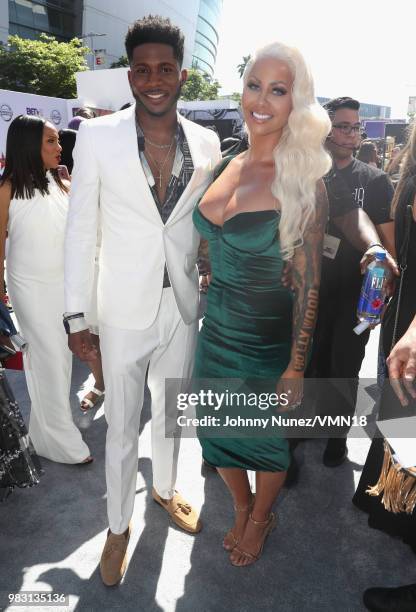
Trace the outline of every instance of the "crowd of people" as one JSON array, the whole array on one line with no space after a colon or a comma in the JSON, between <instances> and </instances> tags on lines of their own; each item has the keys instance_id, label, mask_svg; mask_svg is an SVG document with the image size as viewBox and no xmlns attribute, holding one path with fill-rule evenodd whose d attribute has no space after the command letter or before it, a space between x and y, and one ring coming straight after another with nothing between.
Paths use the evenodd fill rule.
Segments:
<instances>
[{"instance_id":1,"label":"crowd of people","mask_svg":"<svg viewBox=\"0 0 416 612\"><path fill-rule=\"evenodd\" d=\"M94 459L73 420L69 401L72 353L90 366L96 382L79 406L84 411L94 408L105 392L107 505L109 529L99 568L106 586L118 584L125 572L135 493L140 415L146 381L152 396L152 432L153 498L179 527L192 534L202 527L197 511L175 488L180 436L168 435L166 423L176 423L177 397L191 377L193 388L203 389L208 378L221 390L231 378L242 381L245 389L290 396L287 410L302 409L304 379L325 379L315 398L316 412L349 417L355 414L359 373L370 332L353 333L363 273L379 252L385 253L391 297L382 323L381 368L393 380L382 387L380 414L383 419L414 414L416 362L416 295L412 280L416 243L416 127L411 133L401 157L396 190L387 174L378 168L373 143L362 142L358 100L341 96L320 107L315 98L312 74L298 49L275 42L256 51L245 68L241 106L248 136L222 159L218 136L177 114L177 102L188 73L183 68L184 36L169 20L150 16L131 25L126 37L129 81L135 104L103 118L82 117L59 134L53 125L38 117L19 116L9 125L6 164L0 187L0 255L7 263L7 286L21 332L29 344L23 360L31 403L29 434L39 455L58 462L86 465ZM283 485L296 468L296 441L283 435L243 436L234 428L227 437L207 435L198 428L203 460L218 471L229 491L236 515L222 542L234 567L257 563L276 520L272 508ZM374 525L401 537L416 550L414 506L403 504L397 514L385 508L386 482L371 497L366 490L376 484L391 451L377 434L371 447L353 503L368 512ZM416 585L393 589L368 589L363 599L369 610L416 610ZM346 460L348 427L335 437L330 432L322 463L334 469ZM202 265L208 289L206 311L198 334L199 283L197 261ZM415 480L410 473L406 475L406 496L413 490ZM255 492L250 489L248 470L255 471ZM397 486L394 494L399 499L404 492Z\"/></svg>"}]
</instances>

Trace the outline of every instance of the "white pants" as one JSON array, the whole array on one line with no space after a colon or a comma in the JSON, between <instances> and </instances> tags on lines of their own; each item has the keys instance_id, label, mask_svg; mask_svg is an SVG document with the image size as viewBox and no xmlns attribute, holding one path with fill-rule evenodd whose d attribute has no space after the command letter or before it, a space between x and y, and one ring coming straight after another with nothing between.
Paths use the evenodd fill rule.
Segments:
<instances>
[{"instance_id":1,"label":"white pants","mask_svg":"<svg viewBox=\"0 0 416 612\"><path fill-rule=\"evenodd\" d=\"M151 439L152 443L153 486L162 498L171 498L174 492L179 446L179 438L165 437L165 409L170 416L176 412L176 394L180 389L171 384L165 396L165 378L187 379L191 376L196 343L197 322L185 326L178 310L172 288L165 288L163 292L158 314L154 323L146 330L126 330L110 327L100 322L100 342L106 391L105 413L108 426L106 444L106 463L107 507L110 531L118 535L126 530L133 512L138 462L138 438L146 372L148 367L148 384L152 399Z\"/></svg>"}]
</instances>

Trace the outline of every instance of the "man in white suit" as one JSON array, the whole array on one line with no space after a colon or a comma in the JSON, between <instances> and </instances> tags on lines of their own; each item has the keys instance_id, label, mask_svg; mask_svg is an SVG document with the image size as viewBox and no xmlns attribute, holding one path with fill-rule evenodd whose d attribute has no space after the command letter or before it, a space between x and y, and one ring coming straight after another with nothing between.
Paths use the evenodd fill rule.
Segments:
<instances>
[{"instance_id":1,"label":"man in white suit","mask_svg":"<svg viewBox=\"0 0 416 612\"><path fill-rule=\"evenodd\" d=\"M129 80L136 104L128 109L81 124L77 138L65 250L65 276L66 312L64 318L72 351L82 360L94 358L95 349L83 317L91 301L99 206L102 237L99 266L98 303L101 348L106 391L105 412L108 425L106 448L107 503L109 530L100 565L103 582L109 586L118 583L125 571L127 548L136 487L138 435L146 372L152 400L153 499L165 508L177 525L194 534L202 528L197 514L175 490L176 471L179 439L165 436L165 419L176 415L176 387L172 385L165 391L165 378L185 379L191 375L197 328L198 295L198 274L196 266L199 238L192 222L192 210L209 183L213 168L220 159L219 141L214 133L182 118L177 113L176 104L187 75L181 68L184 42L182 33L166 19L150 16L131 25L126 37L126 50L130 65Z\"/></svg>"}]
</instances>

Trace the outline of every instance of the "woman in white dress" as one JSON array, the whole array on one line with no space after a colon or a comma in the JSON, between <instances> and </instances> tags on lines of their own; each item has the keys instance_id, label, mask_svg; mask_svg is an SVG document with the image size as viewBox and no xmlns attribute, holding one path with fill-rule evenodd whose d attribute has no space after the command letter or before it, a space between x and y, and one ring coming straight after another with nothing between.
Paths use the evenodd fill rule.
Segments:
<instances>
[{"instance_id":1,"label":"woman in white dress","mask_svg":"<svg viewBox=\"0 0 416 612\"><path fill-rule=\"evenodd\" d=\"M31 403L29 434L39 455L59 463L84 464L92 461L89 450L73 420L69 401L72 364L72 359L62 321L64 309L64 237L68 203L68 186L60 179L57 168L60 162L60 147L58 133L54 126L38 117L19 115L9 126L6 149L6 164L0 188L0 264L4 263L6 239L7 235L7 288L14 307L20 330L29 344L24 359L25 374ZM0 289L4 285L0 277Z\"/></svg>"}]
</instances>

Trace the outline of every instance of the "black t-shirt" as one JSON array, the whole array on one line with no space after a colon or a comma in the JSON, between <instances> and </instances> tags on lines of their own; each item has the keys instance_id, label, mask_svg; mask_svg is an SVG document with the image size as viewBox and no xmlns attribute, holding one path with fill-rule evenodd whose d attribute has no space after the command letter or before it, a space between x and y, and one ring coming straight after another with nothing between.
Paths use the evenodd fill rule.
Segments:
<instances>
[{"instance_id":1,"label":"black t-shirt","mask_svg":"<svg viewBox=\"0 0 416 612\"><path fill-rule=\"evenodd\" d=\"M354 159L350 165L343 169L336 170L337 177L348 187L353 207L362 207L375 225L380 225L391 221L390 211L393 194L393 186L390 179L386 173L361 161ZM362 253L353 247L344 235L331 221L336 215L330 215L330 222L327 230L331 235L339 237L341 241L336 258L324 264L322 278L322 284L325 288L326 281L330 281L333 289L335 277L337 289L358 296L362 281L359 265ZM331 199L329 191L328 193L330 203Z\"/></svg>"},{"instance_id":2,"label":"black t-shirt","mask_svg":"<svg viewBox=\"0 0 416 612\"><path fill-rule=\"evenodd\" d=\"M333 231L332 220L348 213L355 209L359 206L352 197L350 188L334 165L324 178L325 185L328 197L329 209L329 217L328 221L327 232L338 237L340 234L339 230ZM330 297L332 293L336 294L338 285L340 281L339 271L336 261L324 256L322 257L321 286L320 294L321 300L327 301Z\"/></svg>"},{"instance_id":3,"label":"black t-shirt","mask_svg":"<svg viewBox=\"0 0 416 612\"><path fill-rule=\"evenodd\" d=\"M390 210L394 189L391 181L388 175L384 172L359 160L354 159L350 165L343 169L337 171L347 184L351 190L353 198L356 204L363 208L375 225L387 223L391 221Z\"/></svg>"},{"instance_id":4,"label":"black t-shirt","mask_svg":"<svg viewBox=\"0 0 416 612\"><path fill-rule=\"evenodd\" d=\"M346 214L359 206L354 200L351 195L351 189L338 170L334 166L323 178L327 192L329 204L329 221L335 218Z\"/></svg>"}]
</instances>

